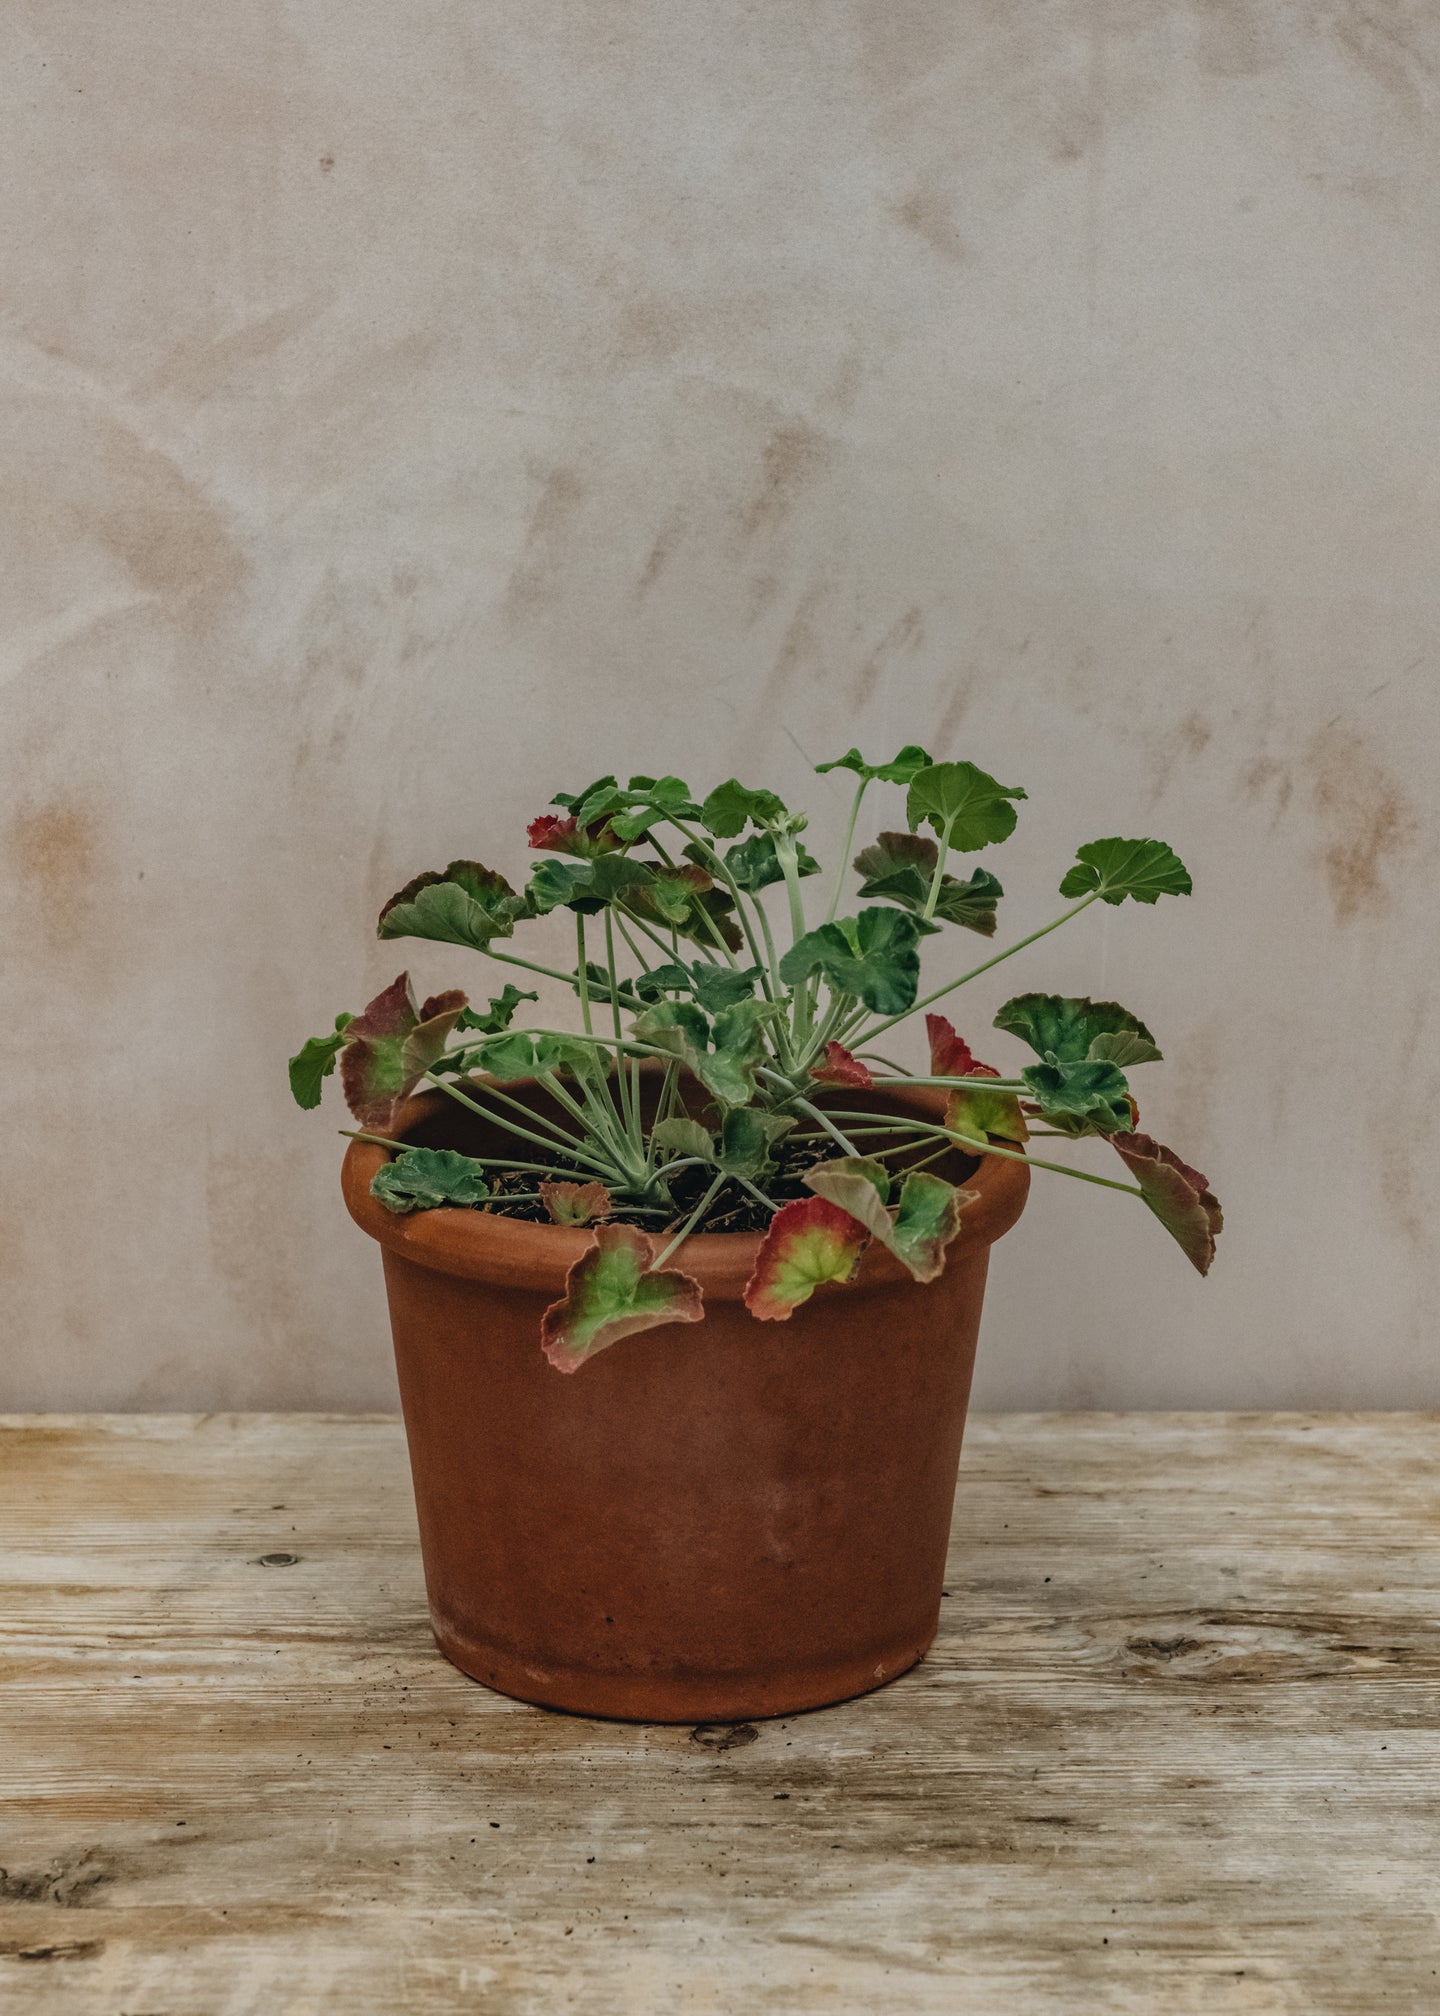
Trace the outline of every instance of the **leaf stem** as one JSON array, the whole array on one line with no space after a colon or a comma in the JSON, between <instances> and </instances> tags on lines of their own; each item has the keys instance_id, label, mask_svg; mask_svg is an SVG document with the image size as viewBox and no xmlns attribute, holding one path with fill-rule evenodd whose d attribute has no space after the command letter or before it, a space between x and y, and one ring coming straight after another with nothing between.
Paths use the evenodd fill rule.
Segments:
<instances>
[{"instance_id":1,"label":"leaf stem","mask_svg":"<svg viewBox=\"0 0 1440 2016\"><path fill-rule=\"evenodd\" d=\"M716 1177L678 1232L651 1264L649 1272L658 1272L694 1229L720 1190L730 1178L723 1170Z\"/></svg>"},{"instance_id":2,"label":"leaf stem","mask_svg":"<svg viewBox=\"0 0 1440 2016\"><path fill-rule=\"evenodd\" d=\"M853 799L830 902L826 914L825 922L833 921L837 911L862 800L871 780L867 777L862 777Z\"/></svg>"},{"instance_id":3,"label":"leaf stem","mask_svg":"<svg viewBox=\"0 0 1440 2016\"><path fill-rule=\"evenodd\" d=\"M949 982L913 1003L910 1008L882 1020L865 1031L863 1040L868 1043L890 1028L962 986L1069 921L1098 899L1099 891L1089 894L1052 921L956 979Z\"/></svg>"}]
</instances>

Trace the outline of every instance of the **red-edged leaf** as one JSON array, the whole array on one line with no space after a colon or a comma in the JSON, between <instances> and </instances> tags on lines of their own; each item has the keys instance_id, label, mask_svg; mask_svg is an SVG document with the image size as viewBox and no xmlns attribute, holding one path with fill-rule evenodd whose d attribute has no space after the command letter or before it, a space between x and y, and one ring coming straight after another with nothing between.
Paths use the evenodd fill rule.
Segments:
<instances>
[{"instance_id":1,"label":"red-edged leaf","mask_svg":"<svg viewBox=\"0 0 1440 2016\"><path fill-rule=\"evenodd\" d=\"M992 1091L981 1086L953 1089L947 1101L944 1123L947 1128L967 1139L982 1142L991 1137L1011 1141L1022 1142L1028 1139L1028 1130L1018 1098L1014 1094Z\"/></svg>"},{"instance_id":2,"label":"red-edged leaf","mask_svg":"<svg viewBox=\"0 0 1440 2016\"><path fill-rule=\"evenodd\" d=\"M898 1258L915 1279L926 1283L938 1277L945 1267L946 1249L959 1231L961 1210L979 1193L961 1190L924 1170L910 1171L904 1178L895 1210L886 1209L891 1180L880 1164L868 1158L838 1158L811 1168L802 1179L816 1194L841 1208Z\"/></svg>"},{"instance_id":3,"label":"red-edged leaf","mask_svg":"<svg viewBox=\"0 0 1440 2016\"><path fill-rule=\"evenodd\" d=\"M531 849L555 851L583 858L592 858L601 853L612 851L620 844L603 820L582 828L574 815L543 814L530 822L527 828L528 843Z\"/></svg>"},{"instance_id":4,"label":"red-edged leaf","mask_svg":"<svg viewBox=\"0 0 1440 2016\"><path fill-rule=\"evenodd\" d=\"M789 1202L774 1216L757 1256L755 1268L745 1290L744 1300L751 1314L761 1320L786 1320L823 1282L848 1282L869 1238L865 1228L845 1210L821 1196Z\"/></svg>"},{"instance_id":5,"label":"red-edged leaf","mask_svg":"<svg viewBox=\"0 0 1440 2016\"><path fill-rule=\"evenodd\" d=\"M873 1088L874 1080L869 1068L840 1043L832 1041L826 1045L823 1060L811 1067L811 1075L815 1082L866 1089Z\"/></svg>"},{"instance_id":6,"label":"red-edged leaf","mask_svg":"<svg viewBox=\"0 0 1440 2016\"><path fill-rule=\"evenodd\" d=\"M468 1001L463 991L451 990L430 998L417 1011L407 972L400 975L348 1026L340 1063L341 1084L347 1104L364 1129L388 1131L396 1102L407 1095L442 1055L446 1044Z\"/></svg>"},{"instance_id":7,"label":"red-edged leaf","mask_svg":"<svg viewBox=\"0 0 1440 2016\"><path fill-rule=\"evenodd\" d=\"M958 1036L951 1022L943 1016L928 1013L925 1019L931 1059L931 1073L935 1076L1000 1076L999 1071L976 1060L966 1041Z\"/></svg>"},{"instance_id":8,"label":"red-edged leaf","mask_svg":"<svg viewBox=\"0 0 1440 2016\"><path fill-rule=\"evenodd\" d=\"M693 1279L675 1270L652 1271L654 1247L647 1233L621 1222L598 1225L592 1245L568 1272L565 1295L544 1312L541 1329L542 1348L550 1363L563 1372L573 1372L594 1355L628 1335L668 1324L697 1322L704 1317L702 1291Z\"/></svg>"},{"instance_id":9,"label":"red-edged leaf","mask_svg":"<svg viewBox=\"0 0 1440 2016\"><path fill-rule=\"evenodd\" d=\"M609 1190L599 1181L581 1183L562 1180L542 1180L538 1186L539 1196L553 1222L569 1226L582 1226L608 1216L614 1207Z\"/></svg>"},{"instance_id":10,"label":"red-edged leaf","mask_svg":"<svg viewBox=\"0 0 1440 2016\"><path fill-rule=\"evenodd\" d=\"M1223 1227L1222 1211L1204 1176L1184 1163L1174 1152L1143 1133L1116 1133L1108 1137L1139 1184L1145 1202L1202 1275L1207 1273L1215 1254L1216 1240Z\"/></svg>"}]
</instances>

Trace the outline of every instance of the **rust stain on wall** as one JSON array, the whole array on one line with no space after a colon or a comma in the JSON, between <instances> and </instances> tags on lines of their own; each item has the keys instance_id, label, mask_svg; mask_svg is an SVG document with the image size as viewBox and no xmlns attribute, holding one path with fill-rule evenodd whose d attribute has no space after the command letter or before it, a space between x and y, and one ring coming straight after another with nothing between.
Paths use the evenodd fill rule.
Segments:
<instances>
[{"instance_id":1,"label":"rust stain on wall","mask_svg":"<svg viewBox=\"0 0 1440 2016\"><path fill-rule=\"evenodd\" d=\"M80 509L95 534L120 561L140 588L164 602L168 613L188 618L197 628L207 626L218 603L246 579L246 562L225 517L169 456L116 429L107 443L103 501Z\"/></svg>"},{"instance_id":2,"label":"rust stain on wall","mask_svg":"<svg viewBox=\"0 0 1440 2016\"><path fill-rule=\"evenodd\" d=\"M81 804L56 800L33 810L16 813L11 826L11 849L19 881L30 897L37 932L53 947L68 950L82 939L93 907L100 826L94 811Z\"/></svg>"},{"instance_id":3,"label":"rust stain on wall","mask_svg":"<svg viewBox=\"0 0 1440 2016\"><path fill-rule=\"evenodd\" d=\"M962 264L969 256L969 249L957 229L952 206L938 190L922 188L912 193L893 213L902 225L917 236L943 259L952 264Z\"/></svg>"},{"instance_id":4,"label":"rust stain on wall","mask_svg":"<svg viewBox=\"0 0 1440 2016\"><path fill-rule=\"evenodd\" d=\"M925 638L925 621L923 611L917 606L911 606L895 622L860 667L852 691L852 703L857 709L866 705L873 695L882 674L896 657L912 654L922 646Z\"/></svg>"},{"instance_id":5,"label":"rust stain on wall","mask_svg":"<svg viewBox=\"0 0 1440 2016\"><path fill-rule=\"evenodd\" d=\"M1388 908L1391 892L1383 873L1412 848L1419 832L1418 817L1397 783L1371 754L1362 736L1352 730L1331 726L1316 737L1307 754L1313 804L1328 838L1319 856L1338 924Z\"/></svg>"},{"instance_id":6,"label":"rust stain on wall","mask_svg":"<svg viewBox=\"0 0 1440 2016\"><path fill-rule=\"evenodd\" d=\"M560 465L546 473L530 517L519 558L510 576L502 603L502 615L512 623L521 620L544 604L556 586L563 566L572 522L585 494L584 486L576 470Z\"/></svg>"},{"instance_id":7,"label":"rust stain on wall","mask_svg":"<svg viewBox=\"0 0 1440 2016\"><path fill-rule=\"evenodd\" d=\"M803 487L818 471L828 456L828 444L823 434L803 423L794 423L774 430L763 447L761 481L755 494L738 514L739 531L748 539L773 528L789 513Z\"/></svg>"}]
</instances>

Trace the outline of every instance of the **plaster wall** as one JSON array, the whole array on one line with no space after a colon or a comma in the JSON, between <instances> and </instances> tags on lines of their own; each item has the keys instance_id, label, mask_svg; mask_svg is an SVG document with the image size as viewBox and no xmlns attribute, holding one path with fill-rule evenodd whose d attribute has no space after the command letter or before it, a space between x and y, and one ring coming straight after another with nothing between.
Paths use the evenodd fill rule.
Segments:
<instances>
[{"instance_id":1,"label":"plaster wall","mask_svg":"<svg viewBox=\"0 0 1440 2016\"><path fill-rule=\"evenodd\" d=\"M877 755L913 739L1029 788L1018 835L996 859L1013 934L1046 920L1076 841L1121 830L1168 837L1195 872L1193 899L1093 916L1019 959L956 1018L975 1036L1007 993L1038 984L1118 996L1147 1018L1169 1058L1142 1077L1146 1124L1209 1172L1228 1209L1219 1265L1202 1284L1143 1213L1101 1192L1038 1179L1028 1218L995 1260L978 1399L998 1406L1372 1406L1440 1404L1436 976L1440 14L1422 0L625 0L12 1L1 11L0 934L6 1058L0 1177L0 1404L18 1408L378 1407L394 1404L377 1260L338 1202L339 1101L305 1117L288 1102L286 1054L392 977L407 952L373 942L374 910L404 878L462 852L523 869L523 827L552 791L611 767L763 781L811 806L818 844L837 846L847 793L810 766L855 741ZM479 984L469 954L415 946L420 980Z\"/></svg>"}]
</instances>

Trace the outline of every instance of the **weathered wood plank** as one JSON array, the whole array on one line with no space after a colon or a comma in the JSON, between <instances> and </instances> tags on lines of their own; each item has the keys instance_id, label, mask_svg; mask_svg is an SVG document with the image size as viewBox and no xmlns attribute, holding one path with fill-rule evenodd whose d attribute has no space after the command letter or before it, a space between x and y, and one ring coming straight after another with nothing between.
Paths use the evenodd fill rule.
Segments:
<instances>
[{"instance_id":1,"label":"weathered wood plank","mask_svg":"<svg viewBox=\"0 0 1440 2016\"><path fill-rule=\"evenodd\" d=\"M973 1423L965 1457L943 1634L925 1665L884 1693L820 1714L728 1733L642 1728L551 1715L486 1694L438 1659L426 1628L402 1436L388 1418L54 1418L0 1422L0 1677L6 1762L0 1801L0 2006L21 2016L292 2016L454 2012L855 2011L887 2005L945 2016L1071 2012L1362 2012L1440 2008L1440 1559L1440 1417L1162 1416L1003 1417Z\"/></svg>"}]
</instances>

